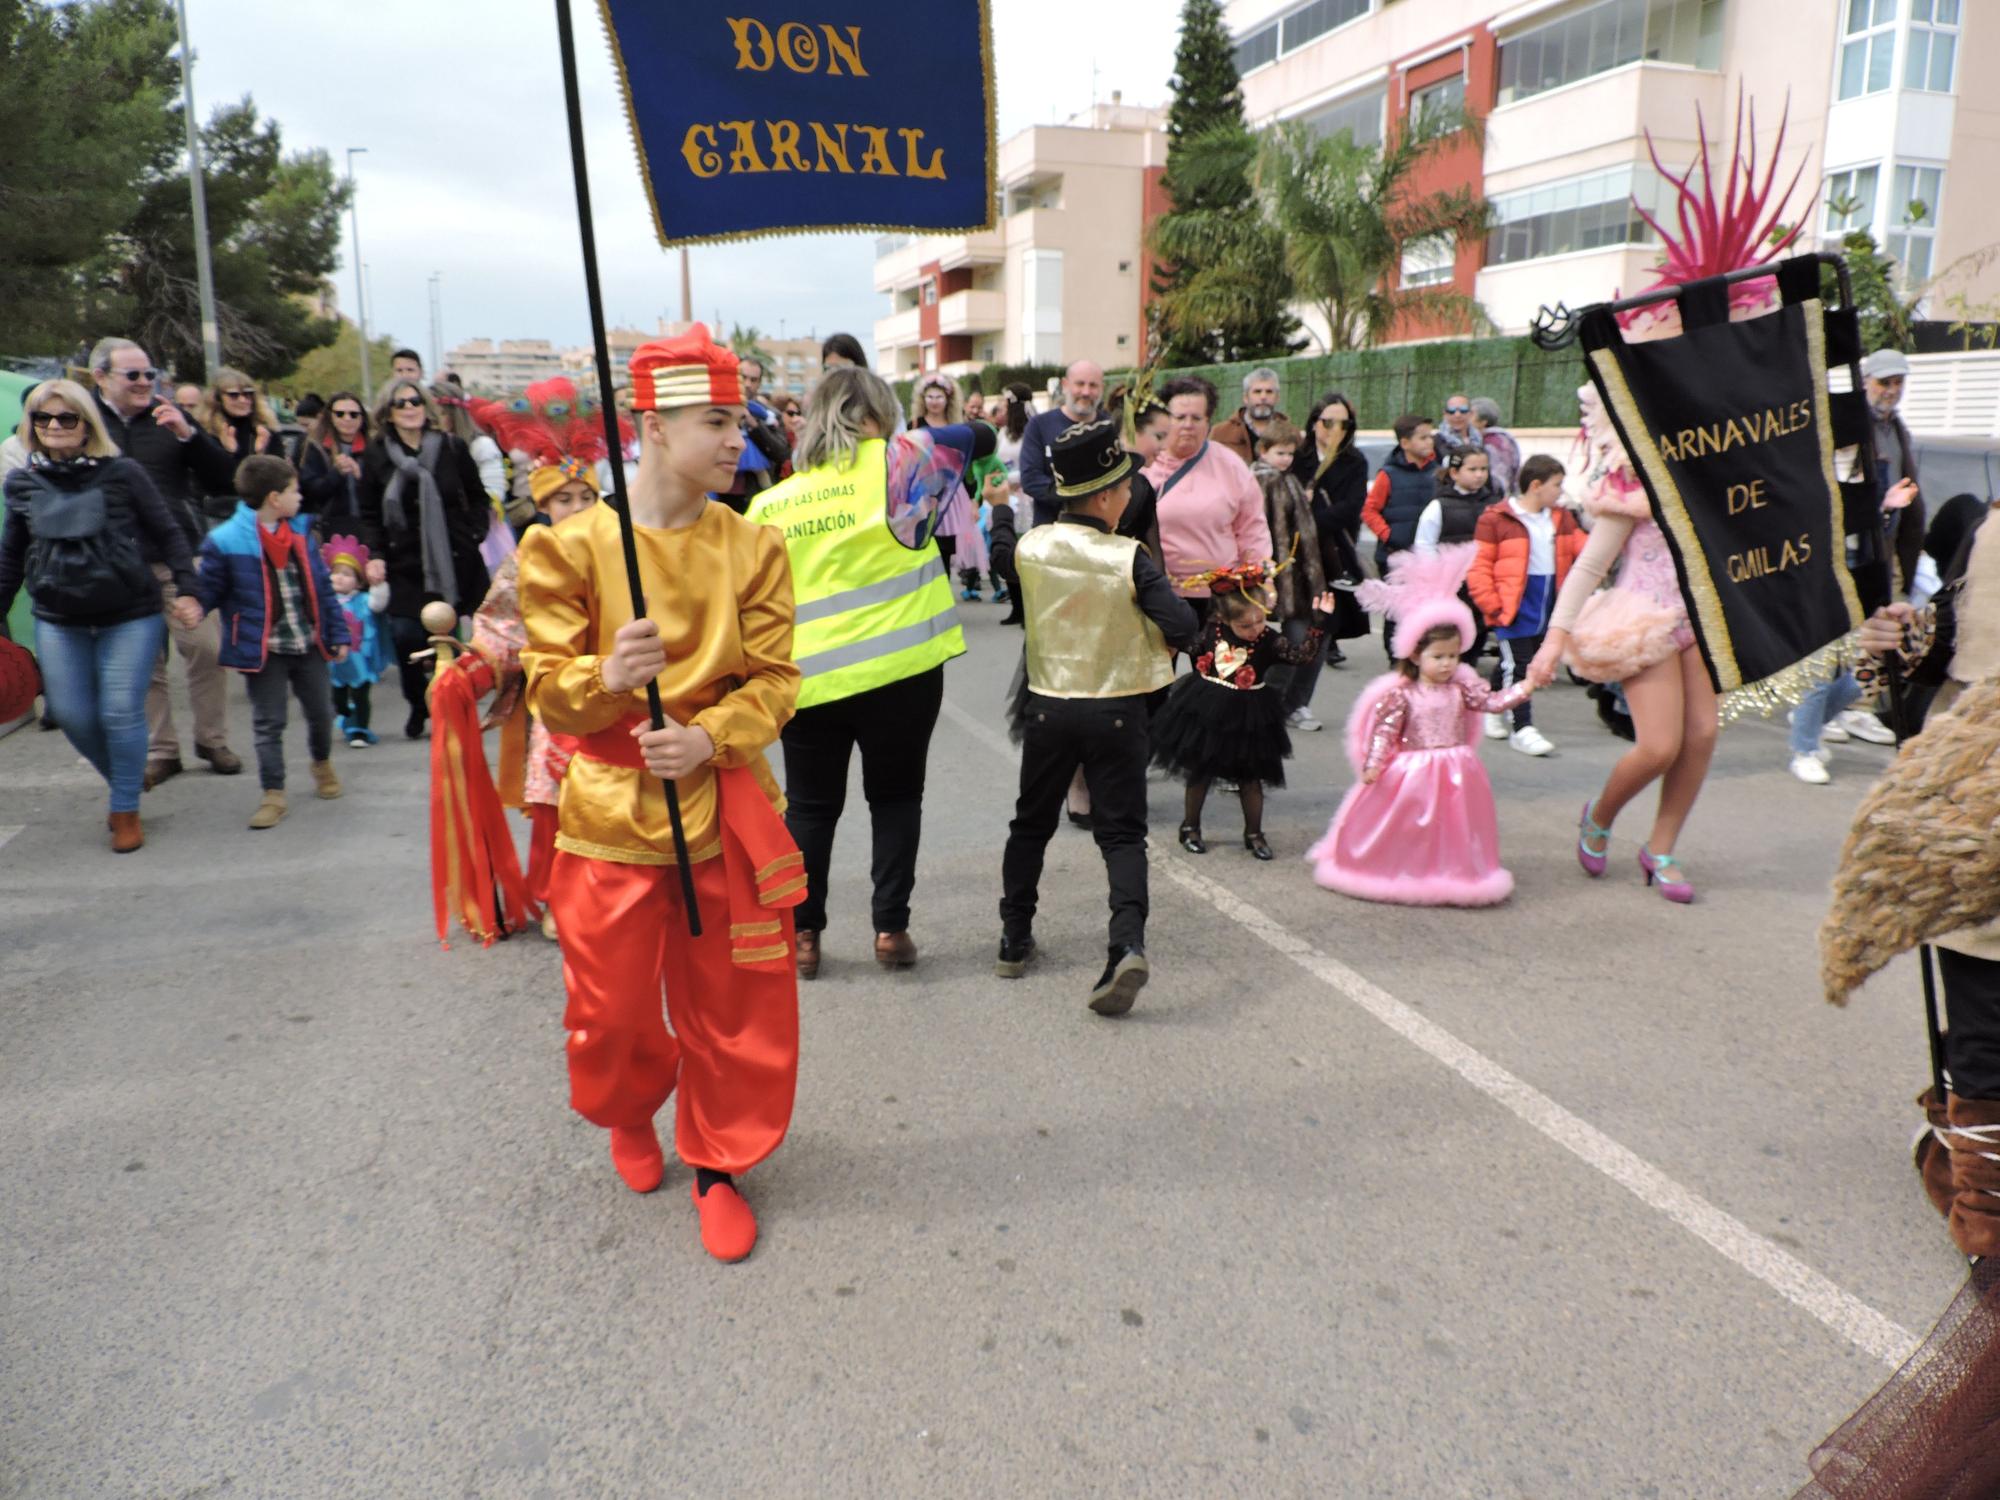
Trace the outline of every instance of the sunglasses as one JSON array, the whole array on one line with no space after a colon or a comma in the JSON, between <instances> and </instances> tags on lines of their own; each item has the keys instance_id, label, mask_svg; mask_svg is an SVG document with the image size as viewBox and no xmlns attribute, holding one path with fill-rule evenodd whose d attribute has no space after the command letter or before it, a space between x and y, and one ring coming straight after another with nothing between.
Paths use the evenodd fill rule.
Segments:
<instances>
[{"instance_id":1,"label":"sunglasses","mask_svg":"<svg viewBox=\"0 0 2000 1500\"><path fill-rule=\"evenodd\" d=\"M225 389L217 391L219 395L225 398L250 398L254 396L254 390L248 389Z\"/></svg>"},{"instance_id":2,"label":"sunglasses","mask_svg":"<svg viewBox=\"0 0 2000 1500\"><path fill-rule=\"evenodd\" d=\"M1347 428L1353 425L1351 419L1328 417L1322 417L1317 425L1327 428Z\"/></svg>"},{"instance_id":3,"label":"sunglasses","mask_svg":"<svg viewBox=\"0 0 2000 1500\"><path fill-rule=\"evenodd\" d=\"M160 373L156 368L143 368L118 372L130 383L148 383L154 381Z\"/></svg>"},{"instance_id":4,"label":"sunglasses","mask_svg":"<svg viewBox=\"0 0 2000 1500\"><path fill-rule=\"evenodd\" d=\"M331 414L335 419L360 420L364 414L360 409L334 409Z\"/></svg>"},{"instance_id":5,"label":"sunglasses","mask_svg":"<svg viewBox=\"0 0 2000 1500\"><path fill-rule=\"evenodd\" d=\"M1445 410L1447 414L1468 414L1471 410L1470 405L1455 404L1445 406Z\"/></svg>"},{"instance_id":6,"label":"sunglasses","mask_svg":"<svg viewBox=\"0 0 2000 1500\"><path fill-rule=\"evenodd\" d=\"M397 397L391 401L390 406L395 409L421 408L424 404L423 398L412 396Z\"/></svg>"},{"instance_id":7,"label":"sunglasses","mask_svg":"<svg viewBox=\"0 0 2000 1500\"><path fill-rule=\"evenodd\" d=\"M37 430L52 428L63 431L75 430L80 424L82 419L79 414L72 412L53 412L37 411L31 415L31 426Z\"/></svg>"}]
</instances>

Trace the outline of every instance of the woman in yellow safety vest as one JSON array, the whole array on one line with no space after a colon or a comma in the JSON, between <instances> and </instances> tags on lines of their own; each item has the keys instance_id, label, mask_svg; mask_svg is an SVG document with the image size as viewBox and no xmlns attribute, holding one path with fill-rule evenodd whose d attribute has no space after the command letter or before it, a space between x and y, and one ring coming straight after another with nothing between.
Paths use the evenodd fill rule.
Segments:
<instances>
[{"instance_id":1,"label":"woman in yellow safety vest","mask_svg":"<svg viewBox=\"0 0 2000 1500\"><path fill-rule=\"evenodd\" d=\"M783 730L788 827L806 859L807 897L795 912L799 978L816 978L826 917L826 884L835 830L845 802L850 756L859 747L873 838L875 959L887 969L909 968L918 955L908 929L919 842L927 745L943 701L943 663L966 650L948 572L934 532L940 508L955 493L969 464L993 451L994 431L982 424L931 427L895 434L899 409L890 386L863 368L828 369L811 398L794 454L794 475L755 498L747 518L783 531L793 576L795 607L794 659L802 675L797 713Z\"/></svg>"}]
</instances>

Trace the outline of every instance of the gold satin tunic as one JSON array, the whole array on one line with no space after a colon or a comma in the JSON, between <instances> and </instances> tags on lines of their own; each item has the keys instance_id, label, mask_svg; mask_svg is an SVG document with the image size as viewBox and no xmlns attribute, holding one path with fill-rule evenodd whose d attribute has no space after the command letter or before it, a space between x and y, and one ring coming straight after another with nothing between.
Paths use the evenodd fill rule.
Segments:
<instances>
[{"instance_id":1,"label":"gold satin tunic","mask_svg":"<svg viewBox=\"0 0 2000 1500\"><path fill-rule=\"evenodd\" d=\"M693 524L678 529L634 528L648 616L659 624L668 665L657 681L669 719L706 730L717 750L710 766L749 768L774 807L784 802L763 753L793 714L801 677L792 660L793 589L783 536L775 529L754 525L712 501ZM531 712L554 733L588 737L647 713L645 692L611 693L601 671L619 628L633 619L616 515L607 502L568 519L519 555L519 589L528 642L521 655ZM562 784L556 848L584 857L626 864L666 865L676 863L663 786L657 777L590 757L586 751L571 761ZM715 773L706 765L677 782L691 861L710 859L721 850Z\"/></svg>"},{"instance_id":2,"label":"gold satin tunic","mask_svg":"<svg viewBox=\"0 0 2000 1500\"><path fill-rule=\"evenodd\" d=\"M1095 699L1144 695L1173 682L1172 657L1161 630L1138 606L1133 571L1138 542L1084 525L1061 521L1031 529L1017 544L1016 559L1026 623L1026 666L1029 689L1042 696L1065 699Z\"/></svg>"}]
</instances>

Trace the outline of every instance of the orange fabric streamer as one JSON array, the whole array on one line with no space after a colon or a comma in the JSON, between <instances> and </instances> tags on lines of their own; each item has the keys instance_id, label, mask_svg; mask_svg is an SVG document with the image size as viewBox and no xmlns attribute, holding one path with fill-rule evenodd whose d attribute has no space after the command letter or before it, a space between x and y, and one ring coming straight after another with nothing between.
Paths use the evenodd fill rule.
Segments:
<instances>
[{"instance_id":1,"label":"orange fabric streamer","mask_svg":"<svg viewBox=\"0 0 2000 1500\"><path fill-rule=\"evenodd\" d=\"M480 697L492 687L492 668L476 656L467 656L436 675L431 691L432 737L432 880L436 926L441 946L449 949L448 932L452 916L485 947L510 932L520 930L538 913L529 896L510 829L485 758L478 705Z\"/></svg>"}]
</instances>

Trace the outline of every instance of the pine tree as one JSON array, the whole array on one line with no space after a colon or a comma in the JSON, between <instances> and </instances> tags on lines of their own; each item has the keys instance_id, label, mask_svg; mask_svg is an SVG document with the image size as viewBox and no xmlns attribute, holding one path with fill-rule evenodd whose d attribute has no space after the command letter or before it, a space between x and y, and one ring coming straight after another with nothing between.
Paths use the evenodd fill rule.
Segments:
<instances>
[{"instance_id":1,"label":"pine tree","mask_svg":"<svg viewBox=\"0 0 2000 1500\"><path fill-rule=\"evenodd\" d=\"M1219 180L1211 173L1196 181L1183 169L1187 147L1219 131L1245 129L1244 106L1232 43L1219 0L1184 0L1167 126L1168 156L1163 185L1173 208L1155 226L1156 244L1183 242L1175 221L1193 215L1209 221L1252 212L1253 191L1248 171ZM1272 281L1268 293L1254 292L1245 315L1195 336L1171 331L1172 319L1155 320L1160 333L1150 352L1156 361L1172 368L1293 353L1298 325L1284 306L1281 287ZM1169 303L1199 267L1170 261L1153 276L1154 296Z\"/></svg>"}]
</instances>

